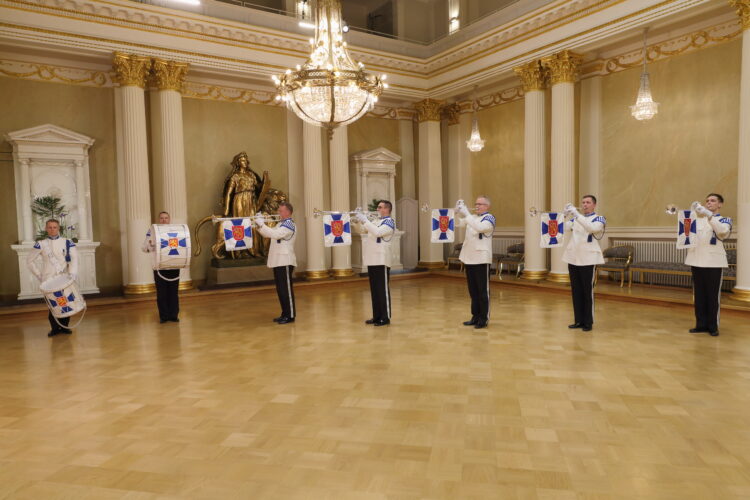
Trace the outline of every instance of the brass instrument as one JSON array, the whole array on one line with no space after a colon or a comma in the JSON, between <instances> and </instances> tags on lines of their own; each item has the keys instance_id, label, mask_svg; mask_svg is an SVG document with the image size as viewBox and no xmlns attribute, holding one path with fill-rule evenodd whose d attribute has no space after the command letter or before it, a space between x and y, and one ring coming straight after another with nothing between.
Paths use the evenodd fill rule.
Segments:
<instances>
[{"instance_id":1,"label":"brass instrument","mask_svg":"<svg viewBox=\"0 0 750 500\"><path fill-rule=\"evenodd\" d=\"M318 218L327 214L347 214L351 216L354 216L360 213L364 214L372 223L380 219L379 213L376 211L363 211L360 206L351 211L331 211L321 210L314 207L313 213L313 217Z\"/></svg>"},{"instance_id":2,"label":"brass instrument","mask_svg":"<svg viewBox=\"0 0 750 500\"><path fill-rule=\"evenodd\" d=\"M259 213L255 215L261 215L266 223L273 222L278 222L283 220L281 216L277 214L267 214ZM211 219L214 224L220 222L230 220L234 220L244 218L248 218L253 222L256 216L244 217L222 217L212 216Z\"/></svg>"},{"instance_id":3,"label":"brass instrument","mask_svg":"<svg viewBox=\"0 0 750 500\"><path fill-rule=\"evenodd\" d=\"M668 215L676 215L679 210L675 204L670 204L666 205L665 210ZM695 211L700 207L701 207L701 204L697 201L695 201L691 203L690 210Z\"/></svg>"},{"instance_id":4,"label":"brass instrument","mask_svg":"<svg viewBox=\"0 0 750 500\"><path fill-rule=\"evenodd\" d=\"M430 211L430 204L426 202L425 202L421 205L420 210L425 213L426 213ZM458 211L458 208L463 204L465 207L465 203L462 200L458 200L455 206L454 211ZM476 212L477 210L475 207L467 209L471 212ZM440 207L443 208L445 207Z\"/></svg>"},{"instance_id":5,"label":"brass instrument","mask_svg":"<svg viewBox=\"0 0 750 500\"><path fill-rule=\"evenodd\" d=\"M528 215L531 217L535 217L541 213L545 213L545 211L542 211L533 206L528 209ZM574 208L579 211L583 211L582 207L573 207L571 203L567 203L564 208L561 212L567 215L567 213L570 209Z\"/></svg>"}]
</instances>

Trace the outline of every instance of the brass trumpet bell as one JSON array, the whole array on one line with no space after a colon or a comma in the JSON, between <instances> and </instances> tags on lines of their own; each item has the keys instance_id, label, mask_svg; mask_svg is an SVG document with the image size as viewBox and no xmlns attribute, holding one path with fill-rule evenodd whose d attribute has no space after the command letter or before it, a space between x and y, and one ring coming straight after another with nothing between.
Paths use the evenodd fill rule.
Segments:
<instances>
[{"instance_id":1,"label":"brass trumpet bell","mask_svg":"<svg viewBox=\"0 0 750 500\"><path fill-rule=\"evenodd\" d=\"M674 215L676 214L678 210L675 204L667 204L665 210L667 215Z\"/></svg>"}]
</instances>

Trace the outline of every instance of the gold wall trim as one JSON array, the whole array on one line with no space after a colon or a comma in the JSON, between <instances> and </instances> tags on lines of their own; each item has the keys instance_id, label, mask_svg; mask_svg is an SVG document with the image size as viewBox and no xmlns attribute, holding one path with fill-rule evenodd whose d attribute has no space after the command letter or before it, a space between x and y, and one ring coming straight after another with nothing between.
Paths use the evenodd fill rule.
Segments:
<instances>
[{"instance_id":1,"label":"gold wall trim","mask_svg":"<svg viewBox=\"0 0 750 500\"><path fill-rule=\"evenodd\" d=\"M61 66L20 61L7 59L2 59L0 63L0 75L28 80L51 82L97 87L113 87L113 78L111 72Z\"/></svg>"},{"instance_id":2,"label":"gold wall trim","mask_svg":"<svg viewBox=\"0 0 750 500\"><path fill-rule=\"evenodd\" d=\"M730 5L735 8L736 12L739 17L741 21L743 30L747 30L750 29L750 0L729 0Z\"/></svg>"}]
</instances>

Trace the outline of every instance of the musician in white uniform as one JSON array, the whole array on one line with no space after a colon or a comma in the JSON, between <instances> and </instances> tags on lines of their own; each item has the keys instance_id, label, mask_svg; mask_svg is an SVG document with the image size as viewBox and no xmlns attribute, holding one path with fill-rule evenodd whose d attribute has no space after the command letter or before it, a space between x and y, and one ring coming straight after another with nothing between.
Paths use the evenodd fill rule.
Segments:
<instances>
[{"instance_id":1,"label":"musician in white uniform","mask_svg":"<svg viewBox=\"0 0 750 500\"><path fill-rule=\"evenodd\" d=\"M36 276L40 283L61 274L69 274L75 282L78 278L78 257L75 243L71 240L60 236L60 225L58 220L51 219L46 222L45 229L47 233L47 238L36 242L32 250L27 257L27 266L31 273ZM50 311L48 318L51 328L48 337L52 337L61 333L68 334L73 333L68 327L70 317L55 319ZM36 265L36 260L42 256L43 265L41 272Z\"/></svg>"},{"instance_id":2,"label":"musician in white uniform","mask_svg":"<svg viewBox=\"0 0 750 500\"><path fill-rule=\"evenodd\" d=\"M392 202L385 200L380 200L376 208L381 219L377 224L369 221L365 214L359 212L356 216L367 235L363 240L363 266L366 266L370 283L373 317L364 323L379 326L389 325L391 317L390 279L390 271L392 256L390 245L395 229L395 222L391 216Z\"/></svg>"},{"instance_id":3,"label":"musician in white uniform","mask_svg":"<svg viewBox=\"0 0 750 500\"><path fill-rule=\"evenodd\" d=\"M157 305L161 324L170 321L175 322L179 322L179 283L180 269L163 269L158 271L154 269L153 273L157 296ZM142 246L142 251L148 253L157 251L156 245L151 233L151 228L146 232L146 237ZM158 224L170 224L171 218L168 212L163 211L158 214Z\"/></svg>"},{"instance_id":4,"label":"musician in white uniform","mask_svg":"<svg viewBox=\"0 0 750 500\"><path fill-rule=\"evenodd\" d=\"M280 316L272 320L280 324L294 323L296 316L296 310L292 282L293 272L296 265L296 258L294 246L296 235L296 228L292 219L293 207L289 202L280 202L278 212L281 219L277 227L270 227L266 225L262 214L256 214L254 221L261 235L271 240L267 266L273 269L276 288L282 311Z\"/></svg>"},{"instance_id":5,"label":"musician in white uniform","mask_svg":"<svg viewBox=\"0 0 750 500\"><path fill-rule=\"evenodd\" d=\"M722 196L712 192L706 197L705 206L697 206L696 211L697 246L689 249L686 257L685 264L691 266L694 290L694 305L696 321L695 328L689 329L690 333L708 333L712 336L719 336L720 297L723 269L729 267L723 242L730 234L732 227L732 220L726 217L722 217L719 212L724 200Z\"/></svg>"},{"instance_id":6,"label":"musician in white uniform","mask_svg":"<svg viewBox=\"0 0 750 500\"><path fill-rule=\"evenodd\" d=\"M595 212L597 201L596 197L592 195L587 195L582 198L581 207L585 213L580 213L577 208L570 206L566 207L565 216L572 216L571 220L566 223L568 231L567 242L561 261L568 263L574 311L574 322L568 328L580 328L584 331L590 331L593 325L594 309L593 287L596 265L605 263L599 243L599 239L603 236L606 224L606 219Z\"/></svg>"},{"instance_id":7,"label":"musician in white uniform","mask_svg":"<svg viewBox=\"0 0 750 500\"><path fill-rule=\"evenodd\" d=\"M467 326L473 326L477 329L486 328L488 324L490 313L490 290L489 277L492 258L492 240L495 227L495 217L489 213L490 201L486 196L479 196L475 202L475 209L476 215L472 215L462 201L457 204L456 211L459 217L457 221L459 226L466 226L465 238L459 256L460 261L464 264L471 301L471 319L462 323Z\"/></svg>"}]
</instances>

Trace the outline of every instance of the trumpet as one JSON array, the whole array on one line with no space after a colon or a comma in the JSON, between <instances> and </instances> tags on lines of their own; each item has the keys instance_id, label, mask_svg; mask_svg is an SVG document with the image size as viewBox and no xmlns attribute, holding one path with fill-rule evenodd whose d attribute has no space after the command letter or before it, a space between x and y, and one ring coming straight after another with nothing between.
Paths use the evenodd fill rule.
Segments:
<instances>
[{"instance_id":1,"label":"trumpet","mask_svg":"<svg viewBox=\"0 0 750 500\"><path fill-rule=\"evenodd\" d=\"M666 205L665 210L668 215L676 215L678 211L679 210L675 204L670 204ZM697 201L695 201L691 203L690 209L693 211L697 210L702 205Z\"/></svg>"},{"instance_id":2,"label":"trumpet","mask_svg":"<svg viewBox=\"0 0 750 500\"><path fill-rule=\"evenodd\" d=\"M420 210L424 213L428 213L431 209L430 204L426 202L425 202L420 206ZM456 203L454 210L458 210L459 207L462 203L465 207L465 203L463 203L463 200L458 200ZM467 209L471 212L476 212L477 210L475 207Z\"/></svg>"},{"instance_id":3,"label":"trumpet","mask_svg":"<svg viewBox=\"0 0 750 500\"><path fill-rule=\"evenodd\" d=\"M527 214L531 217L535 217L541 213L545 212L532 206L528 210ZM579 211L581 211L584 209L581 207L574 207L571 203L567 203L564 208L561 212L566 213L570 210L574 208Z\"/></svg>"},{"instance_id":4,"label":"trumpet","mask_svg":"<svg viewBox=\"0 0 750 500\"><path fill-rule=\"evenodd\" d=\"M313 214L314 218L318 218L324 215L328 214L332 215L337 214L344 215L342 214L355 215L361 213L368 217L371 221L379 218L379 213L376 211L363 211L360 206L351 211L331 211L321 210L314 207Z\"/></svg>"},{"instance_id":5,"label":"trumpet","mask_svg":"<svg viewBox=\"0 0 750 500\"><path fill-rule=\"evenodd\" d=\"M277 214L264 214L259 212L255 215L261 215L266 222L278 222L282 220L281 216ZM222 217L212 216L211 219L214 224L220 222L240 219L245 218L249 218L253 220L255 216L245 217Z\"/></svg>"}]
</instances>

